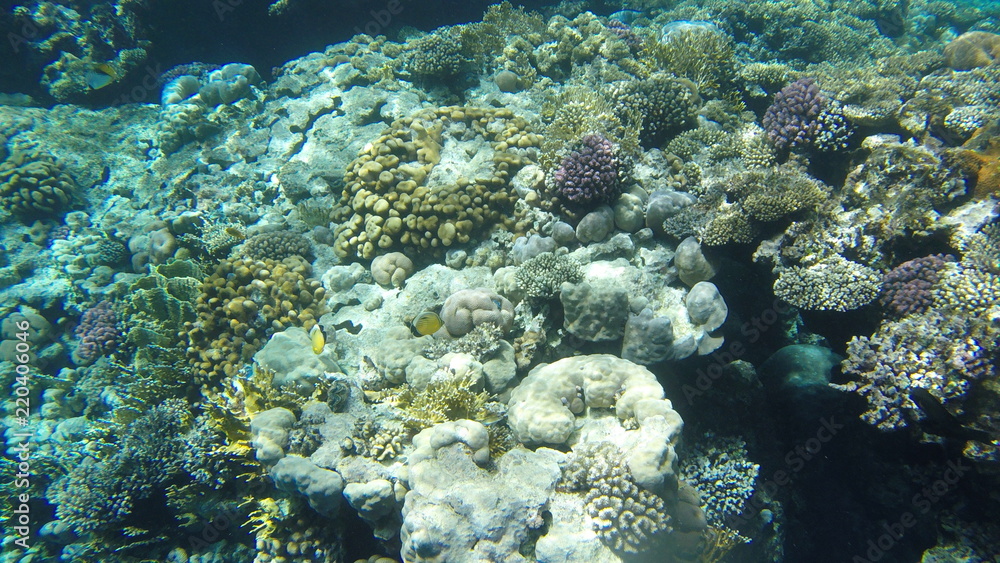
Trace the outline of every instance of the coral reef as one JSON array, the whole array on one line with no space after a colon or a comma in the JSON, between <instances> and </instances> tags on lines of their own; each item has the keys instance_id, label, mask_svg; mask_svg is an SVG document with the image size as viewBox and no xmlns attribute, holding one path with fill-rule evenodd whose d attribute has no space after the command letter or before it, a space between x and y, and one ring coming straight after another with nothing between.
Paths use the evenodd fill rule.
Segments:
<instances>
[{"instance_id":1,"label":"coral reef","mask_svg":"<svg viewBox=\"0 0 1000 563\"><path fill-rule=\"evenodd\" d=\"M322 309L322 299L325 292L318 281L307 278L312 269L296 256L279 262L266 259L262 261L225 260L202 282L196 304L198 320L184 323L184 332L190 344L187 349L188 357L194 362L196 375L203 381L217 380L224 375L231 376L260 349L272 333L291 326L300 326L307 330L314 325Z\"/></svg>"},{"instance_id":2,"label":"coral reef","mask_svg":"<svg viewBox=\"0 0 1000 563\"><path fill-rule=\"evenodd\" d=\"M837 256L826 259L808 267L794 267L780 272L774 284L775 295L793 305L808 310L850 311L868 304L878 296L881 285L881 277L875 270Z\"/></svg>"},{"instance_id":3,"label":"coral reef","mask_svg":"<svg viewBox=\"0 0 1000 563\"><path fill-rule=\"evenodd\" d=\"M274 231L255 235L249 238L243 246L240 253L250 260L262 260L267 259L279 262L296 255L309 260L313 256L312 246L308 239L297 233L286 231Z\"/></svg>"},{"instance_id":4,"label":"coral reef","mask_svg":"<svg viewBox=\"0 0 1000 563\"><path fill-rule=\"evenodd\" d=\"M890 314L898 317L925 312L934 300L932 289L939 279L939 273L946 263L956 261L954 256L932 255L926 257L910 260L897 266L883 276L882 283L882 293L879 298L880 302Z\"/></svg>"},{"instance_id":5,"label":"coral reef","mask_svg":"<svg viewBox=\"0 0 1000 563\"><path fill-rule=\"evenodd\" d=\"M337 229L335 247L337 254L369 260L379 253L401 248L410 250L413 255L430 251L439 251L456 243L466 243L477 233L501 221L516 230L517 218L504 213L512 208L516 196L507 189L508 180L530 160L531 149L539 145L539 137L529 132L527 122L505 109L486 109L467 107L447 107L434 110L424 110L411 117L395 121L386 132L370 144L350 166L346 176L342 204L346 221ZM475 143L484 148L470 165L457 162L459 148L442 137L446 129L469 130Z\"/></svg>"}]
</instances>

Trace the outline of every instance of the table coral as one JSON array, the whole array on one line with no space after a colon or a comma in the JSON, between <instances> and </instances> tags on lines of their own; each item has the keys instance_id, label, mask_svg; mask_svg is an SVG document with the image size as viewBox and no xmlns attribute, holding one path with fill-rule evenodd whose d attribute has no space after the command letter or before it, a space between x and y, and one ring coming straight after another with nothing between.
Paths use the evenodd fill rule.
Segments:
<instances>
[{"instance_id":1,"label":"table coral","mask_svg":"<svg viewBox=\"0 0 1000 563\"><path fill-rule=\"evenodd\" d=\"M336 231L335 250L339 256L370 260L378 254L394 250L408 249L413 257L423 252L442 252L446 247L470 241L475 235L500 222L511 230L518 230L519 220L512 211L517 196L508 187L508 182L521 167L531 162L530 156L540 144L540 137L530 132L527 122L506 109L459 107L424 109L412 117L395 120L388 130L364 148L348 168L340 210L345 219ZM466 138L475 144L479 155L469 164L468 156L460 147L460 138Z\"/></svg>"}]
</instances>

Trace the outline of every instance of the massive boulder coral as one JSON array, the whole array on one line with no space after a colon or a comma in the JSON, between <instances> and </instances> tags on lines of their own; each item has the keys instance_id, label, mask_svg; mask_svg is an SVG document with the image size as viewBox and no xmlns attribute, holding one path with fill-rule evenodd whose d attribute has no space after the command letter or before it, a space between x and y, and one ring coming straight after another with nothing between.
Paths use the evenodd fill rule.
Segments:
<instances>
[{"instance_id":1,"label":"massive boulder coral","mask_svg":"<svg viewBox=\"0 0 1000 563\"><path fill-rule=\"evenodd\" d=\"M511 230L524 230L525 225L513 214L516 197L508 182L521 167L531 162L541 141L540 137L530 132L527 122L507 109L463 107L444 107L423 110L410 117L394 121L388 130L366 146L351 164L344 178L345 186L339 210L344 219L337 231L334 248L339 256L370 260L378 254L396 250L407 250L413 258L423 252L440 252L454 244L468 242L478 233L500 222Z\"/></svg>"},{"instance_id":2,"label":"massive boulder coral","mask_svg":"<svg viewBox=\"0 0 1000 563\"><path fill-rule=\"evenodd\" d=\"M409 491L406 495L401 533L403 560L410 563L426 563L444 561L489 561L509 563L526 563L533 560L525 556L523 549L543 526L547 498L561 475L555 451L533 452L522 449L510 451L497 460L495 472L481 468L489 461L488 436L485 426L469 420L457 420L424 430L414 438L415 451L409 460Z\"/></svg>"},{"instance_id":3,"label":"massive boulder coral","mask_svg":"<svg viewBox=\"0 0 1000 563\"><path fill-rule=\"evenodd\" d=\"M77 186L75 181L51 155L35 151L15 151L0 166L0 202L7 211L26 217L56 215L67 210L72 204L76 195Z\"/></svg>"},{"instance_id":4,"label":"massive boulder coral","mask_svg":"<svg viewBox=\"0 0 1000 563\"><path fill-rule=\"evenodd\" d=\"M580 422L577 418L588 409L613 409L620 423L641 425L648 420L659 416L666 425L661 427L667 433L662 437L669 442L677 438L682 422L680 417L664 397L663 390L652 373L640 365L606 354L566 358L534 368L513 391L508 406L508 420L515 437L523 443L560 445L568 441ZM644 467L652 481L661 481L672 470L659 465L667 459L661 457L658 463L649 452L633 451L632 455L636 465L641 466L653 462L656 467ZM659 446L664 454L670 447L668 442Z\"/></svg>"}]
</instances>

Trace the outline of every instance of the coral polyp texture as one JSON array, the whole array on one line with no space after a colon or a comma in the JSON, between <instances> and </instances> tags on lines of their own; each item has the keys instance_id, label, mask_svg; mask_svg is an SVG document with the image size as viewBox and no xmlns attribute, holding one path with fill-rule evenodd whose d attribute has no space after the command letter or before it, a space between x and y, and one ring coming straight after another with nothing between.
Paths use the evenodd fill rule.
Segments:
<instances>
[{"instance_id":1,"label":"coral polyp texture","mask_svg":"<svg viewBox=\"0 0 1000 563\"><path fill-rule=\"evenodd\" d=\"M184 324L188 343L187 354L194 363L196 373L202 381L217 380L224 375L233 376L263 345L271 334L291 326L299 326L307 330L314 326L322 310L322 301L325 291L318 281L309 278L311 267L299 258L293 257L278 261L267 259L257 261L245 260L224 260L202 283L196 305L198 320Z\"/></svg>"},{"instance_id":2,"label":"coral polyp texture","mask_svg":"<svg viewBox=\"0 0 1000 563\"><path fill-rule=\"evenodd\" d=\"M76 330L76 334L80 341L75 354L84 362L91 362L99 357L112 351L122 341L122 335L117 316L110 302L103 301L84 311Z\"/></svg>"},{"instance_id":3,"label":"coral polyp texture","mask_svg":"<svg viewBox=\"0 0 1000 563\"><path fill-rule=\"evenodd\" d=\"M894 268L883 276L880 302L890 314L900 317L915 313L921 313L927 310L934 300L932 289L939 279L939 273L946 263L956 261L954 256L933 255L914 259L903 263Z\"/></svg>"},{"instance_id":4,"label":"coral polyp texture","mask_svg":"<svg viewBox=\"0 0 1000 563\"><path fill-rule=\"evenodd\" d=\"M52 156L34 151L16 151L0 164L0 201L5 209L22 217L52 216L68 210L74 200L76 189L76 182Z\"/></svg>"},{"instance_id":5,"label":"coral polyp texture","mask_svg":"<svg viewBox=\"0 0 1000 563\"><path fill-rule=\"evenodd\" d=\"M566 206L581 208L590 208L605 203L613 203L621 192L621 164L610 141L599 135L587 135L580 140L580 148L563 158L558 169L554 172L553 179L555 189Z\"/></svg>"},{"instance_id":6,"label":"coral polyp texture","mask_svg":"<svg viewBox=\"0 0 1000 563\"><path fill-rule=\"evenodd\" d=\"M344 223L338 227L334 247L338 255L366 260L394 250L408 250L414 255L443 252L446 247L471 241L473 237L496 224L503 224L512 230L521 225L513 212L517 196L509 187L509 181L520 168L531 162L541 138L530 132L527 122L506 109L463 107L445 107L420 111L412 117L396 120L387 131L366 146L348 168L341 205L346 217ZM468 135L474 149L467 148L454 139L455 135ZM476 156L469 162L464 155L472 149Z\"/></svg>"}]
</instances>

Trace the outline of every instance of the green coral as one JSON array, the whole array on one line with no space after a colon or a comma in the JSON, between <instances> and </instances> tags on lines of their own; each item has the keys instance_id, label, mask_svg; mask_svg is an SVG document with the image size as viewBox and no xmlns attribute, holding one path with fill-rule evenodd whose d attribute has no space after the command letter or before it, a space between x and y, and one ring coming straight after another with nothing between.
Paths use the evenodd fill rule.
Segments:
<instances>
[{"instance_id":1,"label":"green coral","mask_svg":"<svg viewBox=\"0 0 1000 563\"><path fill-rule=\"evenodd\" d=\"M881 275L878 271L836 255L806 267L793 267L781 271L773 287L776 296L795 306L806 310L833 311L850 311L861 307L873 301L878 295L881 288Z\"/></svg>"},{"instance_id":2,"label":"green coral","mask_svg":"<svg viewBox=\"0 0 1000 563\"><path fill-rule=\"evenodd\" d=\"M764 222L774 221L805 209L814 208L828 197L829 191L822 183L808 176L793 166L783 165L782 166L751 170L734 175L725 182L725 191L731 200L738 202L750 218Z\"/></svg>"},{"instance_id":3,"label":"green coral","mask_svg":"<svg viewBox=\"0 0 1000 563\"><path fill-rule=\"evenodd\" d=\"M644 57L649 65L662 71L692 81L702 94L718 93L721 88L731 82L734 76L734 44L732 38L717 28L692 26L692 27L675 31L658 41L647 41Z\"/></svg>"},{"instance_id":4,"label":"green coral","mask_svg":"<svg viewBox=\"0 0 1000 563\"><path fill-rule=\"evenodd\" d=\"M565 256L557 256L550 252L544 252L524 262L515 273L515 279L518 287L524 292L527 297L536 298L550 298L557 294L563 282L577 283L583 279L582 269L578 262Z\"/></svg>"},{"instance_id":5,"label":"green coral","mask_svg":"<svg viewBox=\"0 0 1000 563\"><path fill-rule=\"evenodd\" d=\"M689 80L662 74L655 74L646 79L622 81L612 85L609 90L609 96L620 112L620 117L626 122L637 116L641 119L642 127L639 137L644 147L656 147L669 137L691 126L694 122L697 110L701 103L697 85Z\"/></svg>"}]
</instances>

